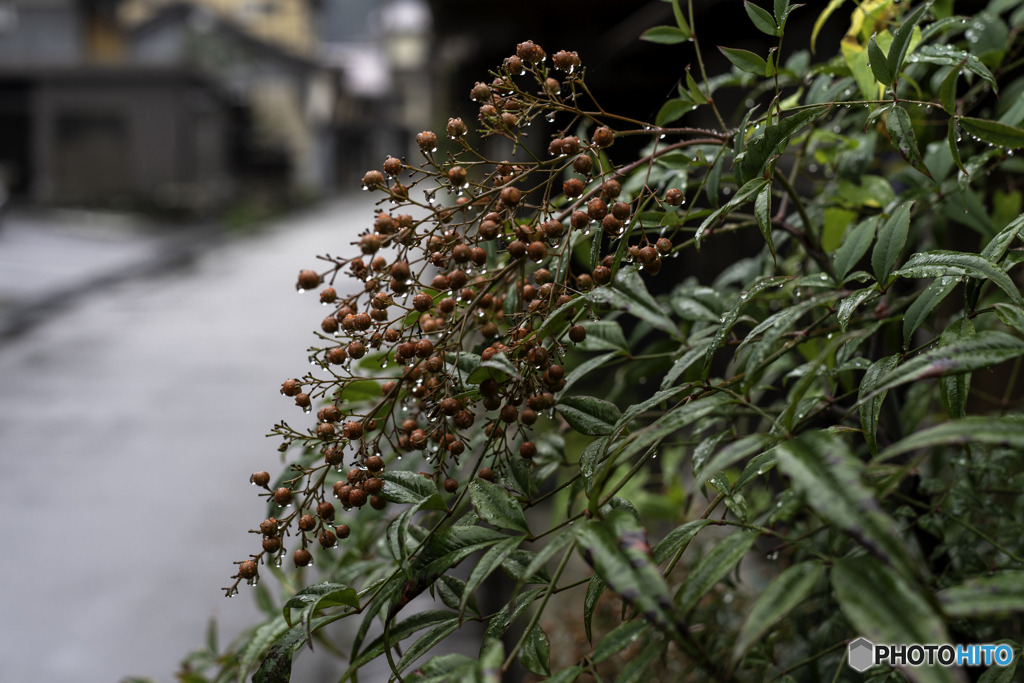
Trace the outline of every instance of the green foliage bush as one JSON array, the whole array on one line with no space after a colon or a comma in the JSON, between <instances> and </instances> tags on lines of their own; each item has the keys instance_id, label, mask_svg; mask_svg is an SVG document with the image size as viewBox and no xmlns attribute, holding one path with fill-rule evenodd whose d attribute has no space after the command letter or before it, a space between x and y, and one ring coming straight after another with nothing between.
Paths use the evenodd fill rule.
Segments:
<instances>
[{"instance_id":1,"label":"green foliage bush","mask_svg":"<svg viewBox=\"0 0 1024 683\"><path fill-rule=\"evenodd\" d=\"M1010 642L1019 654L1024 593L1024 481L1020 370L1024 331L1021 162L1012 152L1024 146L1023 2L997 0L971 18L954 14L951 2L858 1L838 55L785 50L786 19L811 8L776 0L770 11L747 2L749 20L778 43L767 55L722 46L733 70L709 77L702 58L651 123L609 114L588 91L580 58L525 43L472 94L481 107L477 133L453 119L440 153L433 133L420 135L423 160L390 161L364 178L383 208L357 244L363 256L323 256L323 270L299 275L332 308L309 358L320 368L283 389L321 419L274 426L288 467L266 490L270 522L264 548L239 566L228 593L263 576L255 594L267 616L222 653L213 647L190 658L181 676L187 681L288 681L293 654L306 646L346 656L344 682L377 657L404 681L499 681L508 671L553 681L830 680L860 677L844 665L847 642L861 635L875 642ZM734 261L705 284L677 273L672 260L685 250L727 248L750 232L764 241L761 253ZM651 29L643 38L669 45L698 40L691 9L672 2L677 25ZM479 657L428 654L469 623L486 630ZM957 681L955 669L881 667L871 680ZM557 128L549 150L531 149L524 132L540 116ZM508 591L489 613L480 586L504 572ZM743 88L749 109L721 112L715 97ZM682 126L679 121L702 107L720 124L712 130ZM505 138L516 158L488 158L481 138ZM627 136L644 140L643 152L616 158ZM418 595L435 596L434 610L404 609ZM354 624L342 640L326 626L341 619ZM843 2L825 5L814 33Z\"/></svg>"}]
</instances>

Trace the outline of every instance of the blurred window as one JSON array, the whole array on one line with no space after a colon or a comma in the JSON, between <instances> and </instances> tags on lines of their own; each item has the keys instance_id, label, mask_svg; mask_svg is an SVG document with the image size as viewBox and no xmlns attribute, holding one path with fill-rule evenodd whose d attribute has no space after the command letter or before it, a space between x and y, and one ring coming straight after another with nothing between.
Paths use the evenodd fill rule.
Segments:
<instances>
[{"instance_id":1,"label":"blurred window","mask_svg":"<svg viewBox=\"0 0 1024 683\"><path fill-rule=\"evenodd\" d=\"M18 21L17 9L12 2L0 2L0 35L12 34L17 27Z\"/></svg>"}]
</instances>

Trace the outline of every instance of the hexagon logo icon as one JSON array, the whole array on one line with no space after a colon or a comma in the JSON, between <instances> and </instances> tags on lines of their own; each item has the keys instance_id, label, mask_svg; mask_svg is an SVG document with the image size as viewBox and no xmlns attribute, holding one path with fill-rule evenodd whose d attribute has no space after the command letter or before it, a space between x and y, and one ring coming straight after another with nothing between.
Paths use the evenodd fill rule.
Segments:
<instances>
[{"instance_id":1,"label":"hexagon logo icon","mask_svg":"<svg viewBox=\"0 0 1024 683\"><path fill-rule=\"evenodd\" d=\"M848 650L848 662L850 667L859 672L863 672L874 665L874 644L862 637L861 637L849 643Z\"/></svg>"}]
</instances>

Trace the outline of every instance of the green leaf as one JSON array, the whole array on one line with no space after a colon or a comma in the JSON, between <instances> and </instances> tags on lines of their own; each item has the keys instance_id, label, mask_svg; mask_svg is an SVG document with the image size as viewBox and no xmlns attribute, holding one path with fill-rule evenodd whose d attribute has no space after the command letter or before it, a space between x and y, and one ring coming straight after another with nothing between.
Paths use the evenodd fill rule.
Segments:
<instances>
[{"instance_id":1,"label":"green leaf","mask_svg":"<svg viewBox=\"0 0 1024 683\"><path fill-rule=\"evenodd\" d=\"M688 91L695 104L704 104L709 102L703 91L696 82L690 72L690 66L688 65L685 70L685 75Z\"/></svg>"},{"instance_id":2,"label":"green leaf","mask_svg":"<svg viewBox=\"0 0 1024 683\"><path fill-rule=\"evenodd\" d=\"M437 580L434 587L438 595L441 599L444 605L454 610L459 611L463 596L466 591L466 583L460 579L447 574L442 574ZM479 615L480 611L475 596L471 594L467 599L466 606L475 613Z\"/></svg>"},{"instance_id":3,"label":"green leaf","mask_svg":"<svg viewBox=\"0 0 1024 683\"><path fill-rule=\"evenodd\" d=\"M850 319L858 307L868 299L877 294L875 288L864 288L856 291L851 295L843 300L840 304L837 311L837 318L842 333L846 332Z\"/></svg>"},{"instance_id":4,"label":"green leaf","mask_svg":"<svg viewBox=\"0 0 1024 683\"><path fill-rule=\"evenodd\" d=\"M975 56L964 50L959 50L950 45L922 45L907 58L907 62L934 64L953 68L952 76L954 81L961 68L965 68L985 80L998 92L998 85L995 78L986 66Z\"/></svg>"},{"instance_id":5,"label":"green leaf","mask_svg":"<svg viewBox=\"0 0 1024 683\"><path fill-rule=\"evenodd\" d=\"M662 44L676 44L685 42L691 38L690 34L678 27L664 26L659 26L646 30L640 37L640 39L650 42Z\"/></svg>"},{"instance_id":6,"label":"green leaf","mask_svg":"<svg viewBox=\"0 0 1024 683\"><path fill-rule=\"evenodd\" d=\"M887 129L893 144L902 157L916 170L931 178L931 174L925 164L920 152L912 124L908 113L902 105L893 105L887 120Z\"/></svg>"},{"instance_id":7,"label":"green leaf","mask_svg":"<svg viewBox=\"0 0 1024 683\"><path fill-rule=\"evenodd\" d=\"M702 343L696 343L690 348L684 351L682 355L675 361L667 373L662 382L660 389L666 389L672 386L676 379L686 372L689 367L706 354L707 349L711 342L706 341Z\"/></svg>"},{"instance_id":8,"label":"green leaf","mask_svg":"<svg viewBox=\"0 0 1024 683\"><path fill-rule=\"evenodd\" d=\"M907 16L900 27L895 31L888 55L888 63L889 71L894 77L901 71L905 57L909 48L914 29L921 20L925 13L931 6L931 0L921 5Z\"/></svg>"},{"instance_id":9,"label":"green leaf","mask_svg":"<svg viewBox=\"0 0 1024 683\"><path fill-rule=\"evenodd\" d=\"M283 634L289 630L289 625L282 614L266 622L257 628L252 638L247 645L238 665L238 683L243 683L252 666L270 645L278 640Z\"/></svg>"},{"instance_id":10,"label":"green leaf","mask_svg":"<svg viewBox=\"0 0 1024 683\"><path fill-rule=\"evenodd\" d=\"M643 650L626 664L616 678L614 683L637 683L645 677L647 669L663 654L667 646L660 638L656 637L651 639Z\"/></svg>"},{"instance_id":11,"label":"green leaf","mask_svg":"<svg viewBox=\"0 0 1024 683\"><path fill-rule=\"evenodd\" d=\"M830 0L828 4L819 15L814 24L812 31L810 43L811 51L815 53L816 44L816 40L820 31L828 19L846 0Z\"/></svg>"},{"instance_id":12,"label":"green leaf","mask_svg":"<svg viewBox=\"0 0 1024 683\"><path fill-rule=\"evenodd\" d=\"M677 0L671 0L673 14L679 28L686 34L688 38L692 36L692 32L685 18Z\"/></svg>"},{"instance_id":13,"label":"green leaf","mask_svg":"<svg viewBox=\"0 0 1024 683\"><path fill-rule=\"evenodd\" d=\"M539 625L534 625L527 637L520 655L520 659L524 667L534 673L546 676L550 675L550 645L546 634Z\"/></svg>"},{"instance_id":14,"label":"green leaf","mask_svg":"<svg viewBox=\"0 0 1024 683\"><path fill-rule=\"evenodd\" d=\"M791 479L794 491L804 496L816 513L846 532L871 552L895 567L907 576L915 576L920 572L918 560L910 554L907 543L900 535L893 520L884 512L872 493L861 481L862 463L850 453L848 447L840 438L822 431L806 433L792 441L783 443L774 449L779 469Z\"/></svg>"},{"instance_id":15,"label":"green leaf","mask_svg":"<svg viewBox=\"0 0 1024 683\"><path fill-rule=\"evenodd\" d=\"M869 65L876 80L886 86L891 86L895 80L894 74L889 69L887 57L880 47L877 44L875 35L872 35L868 44L868 48Z\"/></svg>"},{"instance_id":16,"label":"green leaf","mask_svg":"<svg viewBox=\"0 0 1024 683\"><path fill-rule=\"evenodd\" d=\"M740 206L744 203L752 196L761 191L764 187L768 186L768 181L761 178L756 178L747 182L741 187L736 192L732 199L725 205L708 216L699 227L694 237L695 244L699 251L701 239L708 227L712 226L717 220L725 215L731 210Z\"/></svg>"},{"instance_id":17,"label":"green leaf","mask_svg":"<svg viewBox=\"0 0 1024 683\"><path fill-rule=\"evenodd\" d=\"M288 624L292 626L291 615L291 609L301 609L301 623L305 629L304 634L312 650L311 636L312 616L316 610L345 605L358 609L360 605L356 590L345 585L326 581L302 589L283 605L282 612Z\"/></svg>"},{"instance_id":18,"label":"green leaf","mask_svg":"<svg viewBox=\"0 0 1024 683\"><path fill-rule=\"evenodd\" d=\"M612 433L614 424L620 419L621 413L616 405L604 400L586 396L571 396L562 398L556 406L569 425L582 434L593 436L602 436Z\"/></svg>"},{"instance_id":19,"label":"green leaf","mask_svg":"<svg viewBox=\"0 0 1024 683\"><path fill-rule=\"evenodd\" d=\"M941 377L974 371L989 367L1024 354L1024 341L1001 332L985 331L977 334L963 341L941 346L919 355L900 366L886 377L884 381L871 392L867 398L905 383L936 377Z\"/></svg>"},{"instance_id":20,"label":"green leaf","mask_svg":"<svg viewBox=\"0 0 1024 683\"><path fill-rule=\"evenodd\" d=\"M686 113L692 110L694 106L693 102L685 101L681 99L670 99L660 109L656 117L655 124L659 128L678 119Z\"/></svg>"},{"instance_id":21,"label":"green leaf","mask_svg":"<svg viewBox=\"0 0 1024 683\"><path fill-rule=\"evenodd\" d=\"M956 86L958 81L960 70L959 68L953 68L943 80L939 89L939 101L944 111L952 117L956 112ZM952 118L949 125L954 126Z\"/></svg>"},{"instance_id":22,"label":"green leaf","mask_svg":"<svg viewBox=\"0 0 1024 683\"><path fill-rule=\"evenodd\" d=\"M749 51L740 49L727 48L719 46L718 48L729 61L740 70L749 73L762 77L766 77L768 73L768 65L764 59L757 55Z\"/></svg>"},{"instance_id":23,"label":"green leaf","mask_svg":"<svg viewBox=\"0 0 1024 683\"><path fill-rule=\"evenodd\" d=\"M995 306L997 316L1002 323L1024 334L1024 310L1010 304L998 303Z\"/></svg>"},{"instance_id":24,"label":"green leaf","mask_svg":"<svg viewBox=\"0 0 1024 683\"><path fill-rule=\"evenodd\" d=\"M831 581L839 606L854 628L854 632L876 643L945 643L950 642L942 621L916 587L871 556L861 556L837 559L832 570ZM935 666L914 668L914 680L924 683L952 683L958 680L953 669Z\"/></svg>"},{"instance_id":25,"label":"green leaf","mask_svg":"<svg viewBox=\"0 0 1024 683\"><path fill-rule=\"evenodd\" d=\"M546 590L541 588L523 592L510 604L506 603L502 608L490 621L484 635L484 644L491 639L501 638L512 622L513 622Z\"/></svg>"},{"instance_id":26,"label":"green leaf","mask_svg":"<svg viewBox=\"0 0 1024 683\"><path fill-rule=\"evenodd\" d=\"M822 105L806 109L785 118L775 125L769 125L762 134L749 141L739 165L742 177L748 179L764 178L767 166L771 158L782 152L792 135L830 110L832 105Z\"/></svg>"},{"instance_id":27,"label":"green leaf","mask_svg":"<svg viewBox=\"0 0 1024 683\"><path fill-rule=\"evenodd\" d=\"M860 406L860 421L869 450L873 455L877 455L877 439L876 434L880 410L886 394L882 393ZM860 384L860 393L861 397L870 392L879 381L896 367L899 361L899 355L893 355L881 359L872 364L865 373Z\"/></svg>"},{"instance_id":28,"label":"green leaf","mask_svg":"<svg viewBox=\"0 0 1024 683\"><path fill-rule=\"evenodd\" d=\"M915 330L922 325L934 309L956 286L959 282L958 278L950 276L944 276L933 281L917 298L908 309L904 316L903 325L904 349L909 348L911 338Z\"/></svg>"},{"instance_id":29,"label":"green leaf","mask_svg":"<svg viewBox=\"0 0 1024 683\"><path fill-rule=\"evenodd\" d=\"M876 460L883 461L912 451L940 446L950 446L976 444L986 446L1020 450L1024 449L1024 424L1017 415L1012 417L968 417L949 421L915 433L890 446L881 453Z\"/></svg>"},{"instance_id":30,"label":"green leaf","mask_svg":"<svg viewBox=\"0 0 1024 683\"><path fill-rule=\"evenodd\" d=\"M583 666L577 665L560 671L545 680L544 683L573 683L583 671Z\"/></svg>"},{"instance_id":31,"label":"green leaf","mask_svg":"<svg viewBox=\"0 0 1024 683\"><path fill-rule=\"evenodd\" d=\"M712 474L728 469L740 461L764 450L765 446L773 440L771 436L764 434L751 434L729 444L719 453L700 469L700 476L695 476L689 488L691 493L702 485Z\"/></svg>"},{"instance_id":32,"label":"green leaf","mask_svg":"<svg viewBox=\"0 0 1024 683\"><path fill-rule=\"evenodd\" d=\"M885 288L889 274L897 261L906 243L909 228L910 212L914 202L910 201L901 205L891 216L879 231L878 238L872 254L872 267L877 280L881 287Z\"/></svg>"},{"instance_id":33,"label":"green leaf","mask_svg":"<svg viewBox=\"0 0 1024 683\"><path fill-rule=\"evenodd\" d=\"M677 527L662 539L653 549L653 555L655 563L660 564L686 546L698 532L711 522L705 519L699 519L684 524Z\"/></svg>"},{"instance_id":34,"label":"green leaf","mask_svg":"<svg viewBox=\"0 0 1024 683\"><path fill-rule=\"evenodd\" d=\"M808 561L790 567L777 576L774 580L755 601L735 643L732 655L733 662L738 661L750 646L761 638L772 625L776 623L807 598L823 573L824 567L819 561Z\"/></svg>"},{"instance_id":35,"label":"green leaf","mask_svg":"<svg viewBox=\"0 0 1024 683\"><path fill-rule=\"evenodd\" d=\"M576 345L580 350L589 352L600 351L623 351L628 352L628 346L620 326L616 321L606 320L599 321L585 321L581 323L587 332L587 337L582 344Z\"/></svg>"},{"instance_id":36,"label":"green leaf","mask_svg":"<svg viewBox=\"0 0 1024 683\"><path fill-rule=\"evenodd\" d=\"M681 338L678 327L662 310L660 305L649 293L636 268L631 266L619 270L608 285L593 289L587 295L587 299L597 304L610 306L625 311L677 339Z\"/></svg>"},{"instance_id":37,"label":"green leaf","mask_svg":"<svg viewBox=\"0 0 1024 683\"><path fill-rule=\"evenodd\" d=\"M458 618L453 616L450 620L438 624L424 634L404 652L396 667L398 673L403 672L417 660L457 630L460 626ZM396 644L397 640L392 636L391 643Z\"/></svg>"},{"instance_id":38,"label":"green leaf","mask_svg":"<svg viewBox=\"0 0 1024 683\"><path fill-rule=\"evenodd\" d=\"M658 574L658 580L651 581L648 574L641 575L635 570L627 556L620 548L608 525L600 520L592 519L576 525L574 529L578 547L584 558L609 587L627 603L634 607L650 622L660 629L677 637L681 633L677 615L671 609L667 586ZM630 514L623 510L611 514Z\"/></svg>"},{"instance_id":39,"label":"green leaf","mask_svg":"<svg viewBox=\"0 0 1024 683\"><path fill-rule=\"evenodd\" d=\"M511 362L504 353L497 353L490 359L485 361L481 361L477 369L473 371L465 381L468 384L479 384L488 379L494 379L500 383L511 377L521 381L522 377L518 370Z\"/></svg>"},{"instance_id":40,"label":"green leaf","mask_svg":"<svg viewBox=\"0 0 1024 683\"><path fill-rule=\"evenodd\" d=\"M557 535L535 554L522 572L521 577L517 581L515 592L519 591L523 585L536 577L547 579L546 564L554 555L567 547L573 540L572 529L566 528Z\"/></svg>"},{"instance_id":41,"label":"green leaf","mask_svg":"<svg viewBox=\"0 0 1024 683\"><path fill-rule=\"evenodd\" d=\"M958 121L964 132L987 143L1009 149L1018 149L1024 146L1024 131L1020 128L990 120L970 117L959 117Z\"/></svg>"},{"instance_id":42,"label":"green leaf","mask_svg":"<svg viewBox=\"0 0 1024 683\"><path fill-rule=\"evenodd\" d=\"M602 639L594 650L591 659L595 664L603 661L617 654L637 640L651 625L641 620L635 620L622 623L610 632Z\"/></svg>"},{"instance_id":43,"label":"green leaf","mask_svg":"<svg viewBox=\"0 0 1024 683\"><path fill-rule=\"evenodd\" d=\"M500 567L510 555L524 540L525 536L512 536L492 546L477 562L474 566L463 590L459 606L459 613L460 619L465 610L468 603L474 592L491 573ZM471 496L473 492L471 488Z\"/></svg>"},{"instance_id":44,"label":"green leaf","mask_svg":"<svg viewBox=\"0 0 1024 683\"><path fill-rule=\"evenodd\" d=\"M699 561L689 574L677 593L675 601L680 611L684 616L695 607L699 600L733 569L750 549L759 534L755 532L736 532L719 541L711 551Z\"/></svg>"},{"instance_id":45,"label":"green leaf","mask_svg":"<svg viewBox=\"0 0 1024 683\"><path fill-rule=\"evenodd\" d=\"M721 323L712 342L706 349L702 375L707 378L715 352L722 347L728 334L738 318L741 309L761 292L768 289L786 285L792 278L788 276L776 276L762 279L756 282L748 289L735 298L731 307L721 319Z\"/></svg>"},{"instance_id":46,"label":"green leaf","mask_svg":"<svg viewBox=\"0 0 1024 683\"><path fill-rule=\"evenodd\" d=\"M456 526L435 534L430 538L425 548L418 553L414 561L414 571L419 575L429 577L438 576L473 553L508 537L502 532L473 525L475 526Z\"/></svg>"},{"instance_id":47,"label":"green leaf","mask_svg":"<svg viewBox=\"0 0 1024 683\"><path fill-rule=\"evenodd\" d=\"M760 192L755 199L755 216L758 222L759 228L772 256L774 261L776 258L776 253L772 235L772 227L770 214L771 206L771 187L769 182Z\"/></svg>"},{"instance_id":48,"label":"green leaf","mask_svg":"<svg viewBox=\"0 0 1024 683\"><path fill-rule=\"evenodd\" d=\"M954 617L991 617L1024 611L1024 571L1010 570L986 576L978 576L938 592L936 596L947 614Z\"/></svg>"},{"instance_id":49,"label":"green leaf","mask_svg":"<svg viewBox=\"0 0 1024 683\"><path fill-rule=\"evenodd\" d=\"M600 597L605 590L606 584L602 578L598 575L594 574L589 582L584 602L584 625L585 633L589 642L592 642L592 620L593 612Z\"/></svg>"},{"instance_id":50,"label":"green leaf","mask_svg":"<svg viewBox=\"0 0 1024 683\"><path fill-rule=\"evenodd\" d=\"M849 231L834 255L833 262L837 277L841 282L867 252L874 238L876 227L879 221L879 216L873 216L862 221Z\"/></svg>"},{"instance_id":51,"label":"green leaf","mask_svg":"<svg viewBox=\"0 0 1024 683\"><path fill-rule=\"evenodd\" d=\"M896 274L901 277L920 278L936 278L944 276L955 276L987 279L1004 291L1016 305L1024 306L1024 301L1013 282L1002 269L982 255L970 254L952 251L937 250L937 251L915 253Z\"/></svg>"},{"instance_id":52,"label":"green leaf","mask_svg":"<svg viewBox=\"0 0 1024 683\"><path fill-rule=\"evenodd\" d=\"M527 534L530 533L523 511L518 501L503 487L480 478L474 478L469 485L469 491L473 507L477 514L485 521L499 528L521 531Z\"/></svg>"},{"instance_id":53,"label":"green leaf","mask_svg":"<svg viewBox=\"0 0 1024 683\"><path fill-rule=\"evenodd\" d=\"M1019 655L1012 658L1011 662L1005 666L994 665L989 667L978 679L978 683L1012 683L1016 680L1015 675L1015 670L1020 659Z\"/></svg>"},{"instance_id":54,"label":"green leaf","mask_svg":"<svg viewBox=\"0 0 1024 683\"><path fill-rule=\"evenodd\" d=\"M971 373L962 373L944 377L938 379L940 397L951 419L958 419L966 416L966 407L969 396ZM967 317L963 317L948 325L940 337L939 345L944 346L968 340L975 335L975 329L972 321Z\"/></svg>"},{"instance_id":55,"label":"green leaf","mask_svg":"<svg viewBox=\"0 0 1024 683\"><path fill-rule=\"evenodd\" d=\"M335 619L335 617L323 617L315 620L309 629L301 624L297 624L284 633L274 644L264 658L259 668L252 678L253 683L288 683L291 673L292 659L295 653L307 640L307 630L314 630Z\"/></svg>"},{"instance_id":56,"label":"green leaf","mask_svg":"<svg viewBox=\"0 0 1024 683\"><path fill-rule=\"evenodd\" d=\"M779 28L776 23L771 14L748 0L744 0L744 7L748 16L759 31L771 36L777 36L779 32Z\"/></svg>"},{"instance_id":57,"label":"green leaf","mask_svg":"<svg viewBox=\"0 0 1024 683\"><path fill-rule=\"evenodd\" d=\"M947 140L953 160L960 172L966 176L967 172L961 159L957 143L959 139L959 135L956 130L956 117L950 119L948 126Z\"/></svg>"},{"instance_id":58,"label":"green leaf","mask_svg":"<svg viewBox=\"0 0 1024 683\"><path fill-rule=\"evenodd\" d=\"M381 472L379 477L384 480L384 486L380 495L387 501L397 503L418 503L431 496L438 494L436 486L432 480L417 473L397 470ZM443 507L439 509L447 509Z\"/></svg>"}]
</instances>

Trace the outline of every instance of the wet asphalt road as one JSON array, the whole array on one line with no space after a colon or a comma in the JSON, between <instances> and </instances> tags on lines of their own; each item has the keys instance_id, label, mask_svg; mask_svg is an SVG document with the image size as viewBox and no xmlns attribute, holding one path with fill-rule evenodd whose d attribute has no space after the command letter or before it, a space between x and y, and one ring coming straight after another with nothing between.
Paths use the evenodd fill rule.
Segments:
<instances>
[{"instance_id":1,"label":"wet asphalt road","mask_svg":"<svg viewBox=\"0 0 1024 683\"><path fill-rule=\"evenodd\" d=\"M250 471L279 468L276 441L263 438L274 422L297 411L277 392L281 381L307 369L305 350L323 312L314 295L298 296L292 287L299 269L313 265L316 253L341 252L373 215L366 195L335 201L252 235L209 248L188 267L110 285L55 311L23 334L0 342L0 454L4 476L2 539L9 555L0 584L0 679L38 683L111 682L130 674L170 681L182 656L202 643L208 618L217 616L223 643L258 616L248 593L228 602L220 589L233 571L231 562L253 551L253 538L244 532L262 520L263 507L247 480ZM5 263L0 239L0 265L11 277L21 256ZM122 249L127 253L147 253L153 245Z\"/></svg>"}]
</instances>

